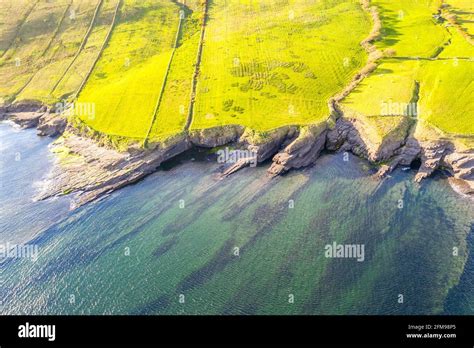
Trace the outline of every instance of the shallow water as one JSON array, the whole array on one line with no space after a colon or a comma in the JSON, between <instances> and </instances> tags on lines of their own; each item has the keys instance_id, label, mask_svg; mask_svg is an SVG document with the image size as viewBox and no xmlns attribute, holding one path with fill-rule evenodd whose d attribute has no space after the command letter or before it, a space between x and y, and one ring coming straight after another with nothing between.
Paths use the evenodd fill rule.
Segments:
<instances>
[{"instance_id":1,"label":"shallow water","mask_svg":"<svg viewBox=\"0 0 474 348\"><path fill-rule=\"evenodd\" d=\"M0 241L8 241L12 243L24 243L31 239L40 231L56 222L67 215L69 210L69 199L55 199L44 202L32 202L35 195L41 187L44 178L51 169L53 158L48 149L48 145L52 142L50 138L37 137L35 130L21 130L6 123L0 123Z\"/></svg>"},{"instance_id":2,"label":"shallow water","mask_svg":"<svg viewBox=\"0 0 474 348\"><path fill-rule=\"evenodd\" d=\"M372 170L365 161L352 157L345 163L342 154L322 156L314 167L271 180L265 177L266 166L246 169L224 180L216 180L217 163L201 153L187 154L139 183L125 188L100 201L69 213L69 198L32 203L33 185L50 171L51 162L47 161L49 140L36 137L33 132L17 132L7 125L0 125L3 164L0 169L3 186L1 193L1 240L23 242L38 246L39 255L36 262L29 258L11 258L3 261L2 313L13 314L388 314L474 313L474 278L472 233L474 212L471 201L457 195L440 175L420 185L413 183L413 171L398 171L381 183L371 178ZM326 258L325 245L339 243L364 245L364 262L352 258ZM24 149L21 161L11 161L13 149Z\"/></svg>"}]
</instances>

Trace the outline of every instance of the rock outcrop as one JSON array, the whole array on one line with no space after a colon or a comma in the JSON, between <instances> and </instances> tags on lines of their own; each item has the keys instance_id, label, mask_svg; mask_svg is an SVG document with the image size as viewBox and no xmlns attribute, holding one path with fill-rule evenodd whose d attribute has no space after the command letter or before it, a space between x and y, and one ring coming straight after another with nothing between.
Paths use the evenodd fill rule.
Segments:
<instances>
[{"instance_id":1,"label":"rock outcrop","mask_svg":"<svg viewBox=\"0 0 474 348\"><path fill-rule=\"evenodd\" d=\"M449 167L453 176L452 182L459 190L461 192L465 194L474 195L474 150L465 151L453 152L446 155L443 160L445 164Z\"/></svg>"},{"instance_id":2,"label":"rock outcrop","mask_svg":"<svg viewBox=\"0 0 474 348\"><path fill-rule=\"evenodd\" d=\"M132 146L124 152L102 146L93 140L83 136L71 126L67 126L65 119L43 108L34 110L30 105L15 109L3 109L2 115L26 128L36 126L40 135L57 136L64 133L52 146L52 151L57 153L57 163L47 183L45 190L38 195L36 199L45 199L53 196L74 193L75 197L73 207L80 206L137 181L152 173L165 161L195 146L212 148L232 143L236 146L256 154L257 162L262 163L273 156L272 163L268 170L268 175L272 177L282 174L290 170L304 167L314 164L322 151L349 151L374 163L385 161L378 173L378 177L384 177L400 165L409 165L416 159L421 160L421 166L415 180L419 182L431 175L436 170L442 168L450 172L452 176L451 180L461 193L474 195L474 151L468 148L458 149L453 142L446 140L417 140L418 135L407 126L378 142L367 136L367 125L359 119L346 118L343 111L339 110L337 104L333 106L332 118L319 124L300 127L288 126L264 133L251 131L240 126L224 126L181 134L163 144L154 144L147 149ZM248 160L242 159L224 168L222 177L230 175L250 164Z\"/></svg>"},{"instance_id":3,"label":"rock outcrop","mask_svg":"<svg viewBox=\"0 0 474 348\"><path fill-rule=\"evenodd\" d=\"M16 113L11 113L7 115L7 118L15 123L20 126L20 127L25 129L37 127L39 123L40 118L46 113L42 112L14 112Z\"/></svg>"},{"instance_id":4,"label":"rock outcrop","mask_svg":"<svg viewBox=\"0 0 474 348\"><path fill-rule=\"evenodd\" d=\"M72 208L77 207L94 200L125 186L134 183L153 172L159 167L161 163L189 149L191 145L186 137L179 138L165 148L150 151L130 152L122 153L99 145L95 142L67 131L60 139L53 144L52 149L57 155L57 163L52 172L43 191L35 198L40 200L58 195L76 193L75 199Z\"/></svg>"},{"instance_id":5,"label":"rock outcrop","mask_svg":"<svg viewBox=\"0 0 474 348\"><path fill-rule=\"evenodd\" d=\"M39 119L38 126L37 124L38 135L43 136L47 136L54 137L58 136L64 132L66 128L67 122L66 118L60 115L53 113L44 113Z\"/></svg>"},{"instance_id":6,"label":"rock outcrop","mask_svg":"<svg viewBox=\"0 0 474 348\"><path fill-rule=\"evenodd\" d=\"M225 125L227 126L222 126L210 128L199 130L191 130L189 133L189 140L193 145L201 147L213 148L237 141L244 132L244 127L236 125Z\"/></svg>"},{"instance_id":7,"label":"rock outcrop","mask_svg":"<svg viewBox=\"0 0 474 348\"><path fill-rule=\"evenodd\" d=\"M56 123L60 123L59 119L63 120L62 123L65 126L53 135L55 136L63 132L65 127L66 121L61 117L54 114L50 114L47 107L38 102L23 102L4 106L0 108L0 120L5 120L7 119L15 123L24 129L38 127L39 125L48 123L52 118L57 119Z\"/></svg>"},{"instance_id":8,"label":"rock outcrop","mask_svg":"<svg viewBox=\"0 0 474 348\"><path fill-rule=\"evenodd\" d=\"M421 147L417 140L410 136L406 141L404 145L396 151L394 151L394 157L390 158L389 164L383 164L379 169L376 175L380 178L383 178L392 172L400 165L409 166L418 158L421 151Z\"/></svg>"},{"instance_id":9,"label":"rock outcrop","mask_svg":"<svg viewBox=\"0 0 474 348\"><path fill-rule=\"evenodd\" d=\"M293 141L280 152L274 156L272 165L268 170L269 176L273 177L284 173L293 168L300 168L308 166L314 163L319 156L321 152L325 147L327 130L327 124L325 123L303 127L297 138Z\"/></svg>"},{"instance_id":10,"label":"rock outcrop","mask_svg":"<svg viewBox=\"0 0 474 348\"><path fill-rule=\"evenodd\" d=\"M416 182L420 182L431 175L436 169L443 169L447 171L451 174L453 184L457 187L460 192L470 195L474 194L474 149L459 149L453 142L445 141L429 141L421 144L422 149L420 158L421 160L421 166L415 178Z\"/></svg>"},{"instance_id":11,"label":"rock outcrop","mask_svg":"<svg viewBox=\"0 0 474 348\"><path fill-rule=\"evenodd\" d=\"M371 146L364 141L361 136L360 127L358 127L358 121L340 117L336 122L335 127L327 133L327 139L326 148L330 151L348 151L358 156L370 159L372 158L372 154L376 152L373 145Z\"/></svg>"},{"instance_id":12,"label":"rock outcrop","mask_svg":"<svg viewBox=\"0 0 474 348\"><path fill-rule=\"evenodd\" d=\"M282 148L288 145L299 133L297 127L293 126L287 126L262 133L246 129L237 142L237 146L241 147L255 156L256 162L260 163L264 162L270 158ZM220 177L224 178L250 165L253 162L246 159L241 159L234 163L233 163L225 167Z\"/></svg>"},{"instance_id":13,"label":"rock outcrop","mask_svg":"<svg viewBox=\"0 0 474 348\"><path fill-rule=\"evenodd\" d=\"M289 142L293 140L298 134L298 129L294 126L289 126L276 129L272 131L266 132L264 136L260 135L255 135L255 132L247 130L238 141L245 146L252 152L257 154L257 159L260 164L270 158Z\"/></svg>"},{"instance_id":14,"label":"rock outcrop","mask_svg":"<svg viewBox=\"0 0 474 348\"><path fill-rule=\"evenodd\" d=\"M421 166L418 171L415 177L415 182L420 182L424 179L430 176L434 171L440 167L443 162L444 157L449 153L452 153L454 149L453 148L452 144L443 141L439 142L429 141L431 142L426 142L421 145L421 152L420 156L421 162Z\"/></svg>"},{"instance_id":15,"label":"rock outcrop","mask_svg":"<svg viewBox=\"0 0 474 348\"><path fill-rule=\"evenodd\" d=\"M408 166L416 159L420 160L421 166L415 178L418 183L440 168L448 169L452 176L452 181L461 192L474 195L474 149L457 147L455 142L437 136L421 137L415 131L416 120L403 119L382 138L374 128L373 121L351 115L342 108L340 102L352 92L362 80L377 68L377 62L384 54L373 43L381 34L382 25L377 7L371 6L369 0L360 0L363 8L371 16L374 25L368 37L360 43L368 55L367 63L340 92L328 101L329 114L327 121L305 126L287 126L265 132L256 132L239 125L228 125L189 131L192 119L188 119L184 132L163 143L146 144L145 149L140 144L130 145L124 153L102 145L87 136L81 135L80 131L67 123L66 119L52 112L38 102L30 101L0 107L0 120L9 119L25 128L38 127L38 135L57 136L64 133L52 146L52 151L57 153L57 161L44 192L40 193L37 198L43 199L57 195L75 193L74 206L80 206L137 181L156 170L163 162L193 147L215 148L231 143L237 147L256 155L256 162L262 163L273 157L267 175L274 177L290 170L313 165L323 150L334 151L347 151L381 165L376 176L383 178L400 165ZM249 165L251 161L243 158L224 167L221 177L226 177ZM413 102L417 102L419 85L415 88Z\"/></svg>"}]
</instances>

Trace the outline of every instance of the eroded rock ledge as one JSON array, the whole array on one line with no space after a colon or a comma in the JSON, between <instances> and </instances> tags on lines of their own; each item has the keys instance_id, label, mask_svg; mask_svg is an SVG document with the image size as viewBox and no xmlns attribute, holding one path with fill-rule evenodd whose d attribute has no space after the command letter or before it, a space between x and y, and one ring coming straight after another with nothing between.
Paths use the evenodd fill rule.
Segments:
<instances>
[{"instance_id":1,"label":"eroded rock ledge","mask_svg":"<svg viewBox=\"0 0 474 348\"><path fill-rule=\"evenodd\" d=\"M272 162L268 169L268 175L272 177L282 174L290 170L309 166L315 163L323 150L332 151L347 151L364 158L375 164L382 163L376 177L384 177L400 165L408 166L415 160L421 160L421 166L415 178L418 183L428 177L436 170L441 168L447 170L451 175L451 181L460 192L474 197L474 150L467 147L462 147L449 140L421 140L417 127L408 122L402 132L396 132L397 136L388 136L381 142L373 142L365 131L366 125L360 120L347 118L332 100L332 114L328 120L317 124L304 126L285 126L263 134L254 132L241 126L223 126L179 135L163 144L155 144L148 149L143 149L131 146L125 153L103 146L79 133L77 129L71 126L67 126L65 120L42 106L22 105L15 108L3 108L0 119L9 119L25 128L37 127L39 135L57 136L63 134L51 145L51 151L56 153L57 162L43 190L36 198L40 200L59 195L74 194L73 208L95 200L125 186L136 182L157 170L162 163L190 149L194 146L212 148L230 144L236 147L252 151L257 154L259 164L272 158ZM227 166L222 173L222 178L230 175L248 165L248 162L242 161Z\"/></svg>"},{"instance_id":2,"label":"eroded rock ledge","mask_svg":"<svg viewBox=\"0 0 474 348\"><path fill-rule=\"evenodd\" d=\"M29 102L23 102L12 105L0 107L0 121L8 119L12 121L24 129L33 128L37 128L38 135L45 136L57 136L63 133L66 127L66 119L53 112L55 111L37 102L31 101Z\"/></svg>"}]
</instances>

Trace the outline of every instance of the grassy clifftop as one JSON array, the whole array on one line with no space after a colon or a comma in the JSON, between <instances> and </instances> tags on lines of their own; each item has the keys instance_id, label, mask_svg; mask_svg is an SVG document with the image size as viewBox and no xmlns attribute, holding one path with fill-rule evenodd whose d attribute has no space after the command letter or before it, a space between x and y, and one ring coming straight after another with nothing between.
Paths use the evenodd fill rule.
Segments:
<instances>
[{"instance_id":1,"label":"grassy clifftop","mask_svg":"<svg viewBox=\"0 0 474 348\"><path fill-rule=\"evenodd\" d=\"M446 2L435 0L409 0L399 1L375 0L371 3L379 11L382 24L379 40L374 44L384 54L378 61L378 68L353 91L342 103L345 112L352 117L364 118L364 122L372 126L372 132L382 139L408 118L422 122L424 127L436 129L449 136L464 137L474 135L474 105L472 97L474 90L472 79L474 71L474 48L469 37L459 26L452 14L459 12L458 8L454 9ZM455 4L461 6L468 4L460 1ZM417 90L414 97L414 86Z\"/></svg>"},{"instance_id":2,"label":"grassy clifftop","mask_svg":"<svg viewBox=\"0 0 474 348\"><path fill-rule=\"evenodd\" d=\"M236 124L261 133L288 125L306 125L324 121L329 117L328 101L343 90L366 64L368 56L361 43L375 25L359 0L269 0L265 1L247 0L34 0L28 1L0 0L0 97L2 105L35 100L50 105L63 101L76 102L74 113L77 120L98 133L139 143L162 142L188 130L199 130ZM373 0L361 2L375 8L380 18L380 32L373 45L384 55L377 60L377 68L342 101L342 109L351 117L364 119L373 137L382 139L405 123L407 115L449 134L467 136L474 135L472 91L473 49L469 12L473 8L469 0Z\"/></svg>"}]
</instances>

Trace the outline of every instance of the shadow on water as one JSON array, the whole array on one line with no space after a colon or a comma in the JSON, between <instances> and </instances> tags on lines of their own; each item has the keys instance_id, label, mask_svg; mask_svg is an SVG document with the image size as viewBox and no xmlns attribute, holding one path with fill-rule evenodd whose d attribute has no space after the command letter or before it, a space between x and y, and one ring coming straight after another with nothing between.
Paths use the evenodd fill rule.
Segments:
<instances>
[{"instance_id":1,"label":"shadow on water","mask_svg":"<svg viewBox=\"0 0 474 348\"><path fill-rule=\"evenodd\" d=\"M474 223L472 223L470 232L467 238L467 248L469 255L465 265L464 270L460 278L459 283L450 290L446 299L444 307L444 314L453 315L466 314L471 316L474 312L474 258Z\"/></svg>"},{"instance_id":2,"label":"shadow on water","mask_svg":"<svg viewBox=\"0 0 474 348\"><path fill-rule=\"evenodd\" d=\"M447 232L460 230L453 208L459 207L447 191L448 186L439 182L444 176L438 172L431 181L420 187L412 183L413 171L398 170L376 191L371 193L373 169L363 159L344 162L342 154L322 155L314 167L292 172L285 178L277 178L269 184L258 178L265 175L264 164L254 172L249 168L219 182L212 177L218 167L215 150L194 148L163 164L159 171L135 186L126 188L104 200L80 209L33 240L48 252L39 259L39 265L32 271L26 263L18 262L7 267L7 276L14 282L0 295L6 295L12 312L25 307L15 299L46 293L52 301L27 310L38 312L65 313L71 309L54 302L55 286L74 286L73 275L82 271L80 281L95 291L85 302L101 301L99 311L106 309L118 314L127 311L135 314L178 313L175 296L178 292L195 293L204 298L213 293L216 282L228 281L229 289L221 289L222 297L216 300L216 307L195 307L191 312L260 314L269 289L277 292L298 279L298 271L304 271L303 283L307 284L307 276L317 264L312 248L337 236L339 242L367 241L367 263L353 264L335 261L321 269L320 281L307 291L311 300L300 309L306 313L331 313L337 307L346 313L396 313L388 284L403 287L408 298L416 299L416 303L402 313L418 313L435 307L431 299L438 298L451 269L449 261L439 251L456 240ZM452 289L446 303L446 312L473 311L468 306L472 285L474 261L470 256L458 287ZM142 291L146 296L130 300L128 307L118 307L112 298L135 295L120 282L106 287L87 269L115 272L115 278L146 284ZM114 253L133 243L146 249L138 265L131 263L130 268L118 269ZM298 218L288 213L286 203L291 196L303 212ZM206 253L195 264L185 263L177 267L188 252ZM182 195L186 200L186 211L178 211L175 201ZM231 256L232 248L238 241L242 258L238 260ZM407 209L399 212L392 204L401 197ZM354 289L359 297L353 302L344 298ZM268 247L286 252L272 258ZM360 287L358 281L371 272L373 276ZM24 272L26 278L17 283L17 272ZM225 230L226 234L212 245L215 236ZM469 247L473 249L472 224ZM439 197L446 198L450 203L446 204ZM380 233L386 227L390 233ZM281 309L276 304L275 313Z\"/></svg>"},{"instance_id":3,"label":"shadow on water","mask_svg":"<svg viewBox=\"0 0 474 348\"><path fill-rule=\"evenodd\" d=\"M190 162L188 161L209 162L217 162L217 155L214 153L218 150L214 150L206 148L194 147L162 163L158 170L170 171L181 165Z\"/></svg>"}]
</instances>

